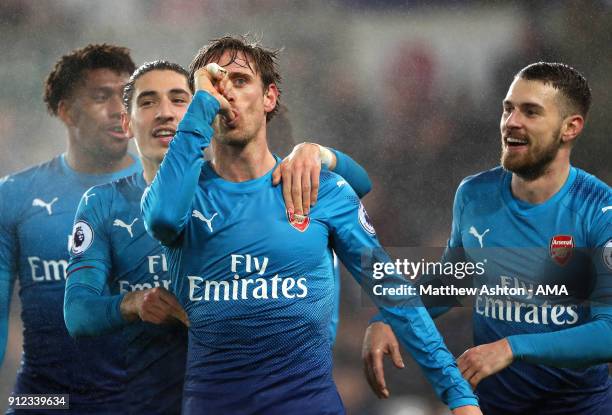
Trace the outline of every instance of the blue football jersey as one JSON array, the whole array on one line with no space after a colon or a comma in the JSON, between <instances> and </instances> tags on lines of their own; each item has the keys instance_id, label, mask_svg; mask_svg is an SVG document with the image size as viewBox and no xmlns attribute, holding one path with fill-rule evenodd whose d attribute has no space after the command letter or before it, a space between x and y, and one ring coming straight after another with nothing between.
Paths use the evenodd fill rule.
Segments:
<instances>
[{"instance_id":1,"label":"blue football jersey","mask_svg":"<svg viewBox=\"0 0 612 415\"><path fill-rule=\"evenodd\" d=\"M68 271L68 278L82 277L86 279L89 271L94 268L108 277L106 283L111 295L122 295L128 292L157 287L163 287L171 291L167 260L158 241L149 236L144 227L140 211L140 201L146 185L141 172L125 178L89 189L82 199L75 218L75 229L80 228L81 240L79 244L74 240ZM127 376L125 385L127 401L122 413L139 414L180 414L187 344L187 330L178 320L176 324L157 325L144 322L126 323L115 334L123 340L125 348L121 353L122 363Z\"/></svg>"},{"instance_id":2,"label":"blue football jersey","mask_svg":"<svg viewBox=\"0 0 612 415\"><path fill-rule=\"evenodd\" d=\"M216 100L206 93L197 92L155 179L143 198L143 216L150 231L167 245L167 255L173 287L191 322L183 405L184 413L265 414L336 414L345 412L333 382L329 327L334 305L333 249L359 283L370 288L371 276L363 266L380 246L366 212L355 193L339 175L322 172L319 198L308 217L291 217L286 211L280 187L271 186L271 171L259 178L237 183L224 180L215 173L210 163L202 164L202 148L207 145L212 135L210 124L219 108ZM382 309L443 399L454 404L475 404L475 399L423 307L401 307L390 299Z\"/></svg>"},{"instance_id":3,"label":"blue football jersey","mask_svg":"<svg viewBox=\"0 0 612 415\"><path fill-rule=\"evenodd\" d=\"M511 174L499 167L468 178L462 182L456 194L449 248L463 250L467 259L474 262L484 261L486 265L482 281L488 288L501 287L526 289L509 295L499 295L489 290L476 296L473 316L475 345L489 343L511 335L554 332L582 325L591 320L591 310L583 301L590 300L610 305L612 282L612 260L600 257L605 246L612 246L612 221L606 207L612 210L612 192L609 186L581 170L573 167L565 184L555 195L542 204L532 205L516 199L511 192ZM491 407L491 413L510 414L603 414L602 406L610 405L610 382L607 365L565 369L518 360L501 372L482 381L476 389L484 409Z\"/></svg>"},{"instance_id":4,"label":"blue football jersey","mask_svg":"<svg viewBox=\"0 0 612 415\"><path fill-rule=\"evenodd\" d=\"M91 186L129 175L141 169L139 161L128 168L112 174L93 175L74 172L61 155L48 162L5 178L0 186L0 267L19 279L24 337L22 365L16 382L14 393L69 393L71 410L75 413L105 412L107 406L119 408L122 400L124 374L121 369L117 337L110 336L75 341L68 334L63 319L63 298L73 219L81 196Z\"/></svg>"}]
</instances>

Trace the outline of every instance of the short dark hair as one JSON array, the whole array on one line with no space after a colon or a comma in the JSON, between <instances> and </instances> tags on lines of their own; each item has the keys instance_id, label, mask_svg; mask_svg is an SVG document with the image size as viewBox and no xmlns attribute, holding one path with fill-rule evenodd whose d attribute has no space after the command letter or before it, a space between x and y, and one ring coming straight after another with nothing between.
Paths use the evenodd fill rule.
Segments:
<instances>
[{"instance_id":1,"label":"short dark hair","mask_svg":"<svg viewBox=\"0 0 612 415\"><path fill-rule=\"evenodd\" d=\"M87 70L102 69L107 68L119 73L131 74L135 69L135 65L131 58L129 48L106 44L89 44L82 48L76 49L59 59L45 81L43 99L47 106L48 112L52 115L57 115L60 101L70 98Z\"/></svg>"},{"instance_id":2,"label":"short dark hair","mask_svg":"<svg viewBox=\"0 0 612 415\"><path fill-rule=\"evenodd\" d=\"M281 78L278 66L277 60L280 50L276 49L269 49L262 46L259 40L251 39L249 35L244 35L239 37L226 36L213 40L207 45L201 48L192 61L189 67L189 71L190 75L189 79L190 85L193 91L194 74L197 70L205 66L209 63L220 58L225 51L231 51L231 57L230 63L234 61L238 53L242 53L253 61L254 68L252 68L250 62L247 62L249 68L260 75L263 85L265 91L269 84L276 84L279 94L275 108L266 115L268 121L277 113L280 103L280 88Z\"/></svg>"},{"instance_id":3,"label":"short dark hair","mask_svg":"<svg viewBox=\"0 0 612 415\"><path fill-rule=\"evenodd\" d=\"M565 110L574 113L578 113L586 119L591 103L591 91L587 80L579 71L565 64L561 63L538 62L529 65L519 71L515 77L526 80L536 80L551 85L561 93L568 106Z\"/></svg>"},{"instance_id":4,"label":"short dark hair","mask_svg":"<svg viewBox=\"0 0 612 415\"><path fill-rule=\"evenodd\" d=\"M124 88L123 95L123 102L127 112L131 111L132 100L134 91L135 83L139 78L145 74L154 70L168 70L173 71L184 76L189 85L191 91L193 94L193 89L191 83L189 83L190 76L188 71L179 64L163 60L158 60L150 62L146 62L136 69L132 75Z\"/></svg>"}]
</instances>

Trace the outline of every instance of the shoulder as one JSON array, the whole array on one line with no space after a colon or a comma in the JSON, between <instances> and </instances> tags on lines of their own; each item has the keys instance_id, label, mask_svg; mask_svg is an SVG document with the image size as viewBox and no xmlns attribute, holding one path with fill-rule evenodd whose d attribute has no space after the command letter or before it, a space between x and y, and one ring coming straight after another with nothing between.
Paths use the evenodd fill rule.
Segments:
<instances>
[{"instance_id":1,"label":"shoulder","mask_svg":"<svg viewBox=\"0 0 612 415\"><path fill-rule=\"evenodd\" d=\"M3 191L14 188L19 188L23 189L24 185L30 185L34 182L46 179L60 171L59 164L59 156L58 156L49 161L29 167L19 171L0 178L0 189Z\"/></svg>"},{"instance_id":2,"label":"shoulder","mask_svg":"<svg viewBox=\"0 0 612 415\"><path fill-rule=\"evenodd\" d=\"M360 205L360 200L358 196L346 180L334 172L326 171L322 171L320 175L320 181L317 205L326 206L342 204L352 205L356 207Z\"/></svg>"},{"instance_id":3,"label":"shoulder","mask_svg":"<svg viewBox=\"0 0 612 415\"><path fill-rule=\"evenodd\" d=\"M468 176L462 180L458 187L457 191L466 194L473 194L485 192L492 190L492 189L499 190L501 181L506 173L503 168L498 166L489 170L483 171L473 175Z\"/></svg>"},{"instance_id":4,"label":"shoulder","mask_svg":"<svg viewBox=\"0 0 612 415\"><path fill-rule=\"evenodd\" d=\"M590 244L597 245L601 243L602 238L604 239L612 237L612 188L608 185L596 177L580 169L577 169L577 175L568 192L566 200L566 206L578 214L585 221L586 228L589 232Z\"/></svg>"}]
</instances>

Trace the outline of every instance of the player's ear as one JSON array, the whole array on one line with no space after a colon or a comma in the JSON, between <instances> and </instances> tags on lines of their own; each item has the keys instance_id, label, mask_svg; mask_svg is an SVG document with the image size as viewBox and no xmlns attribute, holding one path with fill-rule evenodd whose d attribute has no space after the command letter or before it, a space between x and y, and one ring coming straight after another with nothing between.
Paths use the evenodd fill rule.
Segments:
<instances>
[{"instance_id":1,"label":"player's ear","mask_svg":"<svg viewBox=\"0 0 612 415\"><path fill-rule=\"evenodd\" d=\"M127 113L126 111L122 111L121 114L121 118L122 128L124 132L127 136L130 139L134 137L133 130L132 132L131 118Z\"/></svg>"},{"instance_id":2,"label":"player's ear","mask_svg":"<svg viewBox=\"0 0 612 415\"><path fill-rule=\"evenodd\" d=\"M72 112L71 102L63 99L58 104L57 115L64 124L69 127L75 127L74 117L73 110Z\"/></svg>"},{"instance_id":3,"label":"player's ear","mask_svg":"<svg viewBox=\"0 0 612 415\"><path fill-rule=\"evenodd\" d=\"M584 119L581 115L576 114L566 117L563 121L561 132L561 138L563 143L573 143L576 139L578 135L582 132L584 125Z\"/></svg>"},{"instance_id":4,"label":"player's ear","mask_svg":"<svg viewBox=\"0 0 612 415\"><path fill-rule=\"evenodd\" d=\"M264 109L266 113L273 111L276 106L279 94L278 87L274 84L270 84L264 92Z\"/></svg>"}]
</instances>

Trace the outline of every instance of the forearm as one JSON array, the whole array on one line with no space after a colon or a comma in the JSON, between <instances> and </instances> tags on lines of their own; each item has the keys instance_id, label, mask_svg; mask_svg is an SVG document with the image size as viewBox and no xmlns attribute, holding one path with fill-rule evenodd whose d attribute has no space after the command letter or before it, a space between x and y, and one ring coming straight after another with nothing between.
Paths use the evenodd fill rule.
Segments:
<instances>
[{"instance_id":1,"label":"forearm","mask_svg":"<svg viewBox=\"0 0 612 415\"><path fill-rule=\"evenodd\" d=\"M364 168L349 156L335 149L330 148L336 157L336 164L333 171L344 178L353 189L360 199L362 198L370 192L372 187L371 181L367 172Z\"/></svg>"},{"instance_id":2,"label":"forearm","mask_svg":"<svg viewBox=\"0 0 612 415\"><path fill-rule=\"evenodd\" d=\"M64 301L64 318L69 334L74 337L97 336L109 333L121 328L129 323L120 314L120 304L124 295L105 295L102 289L86 282L91 276L91 280L99 280L106 277L99 275L91 275L101 271L91 270L85 274L75 275L67 280Z\"/></svg>"},{"instance_id":3,"label":"forearm","mask_svg":"<svg viewBox=\"0 0 612 415\"><path fill-rule=\"evenodd\" d=\"M530 363L547 365L559 367L584 367L612 361L612 316L606 313L606 317L600 317L590 322L574 328L545 333L528 334L509 336L508 340L515 360L522 360Z\"/></svg>"},{"instance_id":4,"label":"forearm","mask_svg":"<svg viewBox=\"0 0 612 415\"><path fill-rule=\"evenodd\" d=\"M204 160L202 151L208 146L213 135L211 124L219 109L218 101L206 92L198 91L195 96L178 128L175 138L171 142L169 149L150 187L143 197L142 204L143 218L150 233L163 243L168 244L175 240L181 233L190 216L190 209Z\"/></svg>"}]
</instances>

